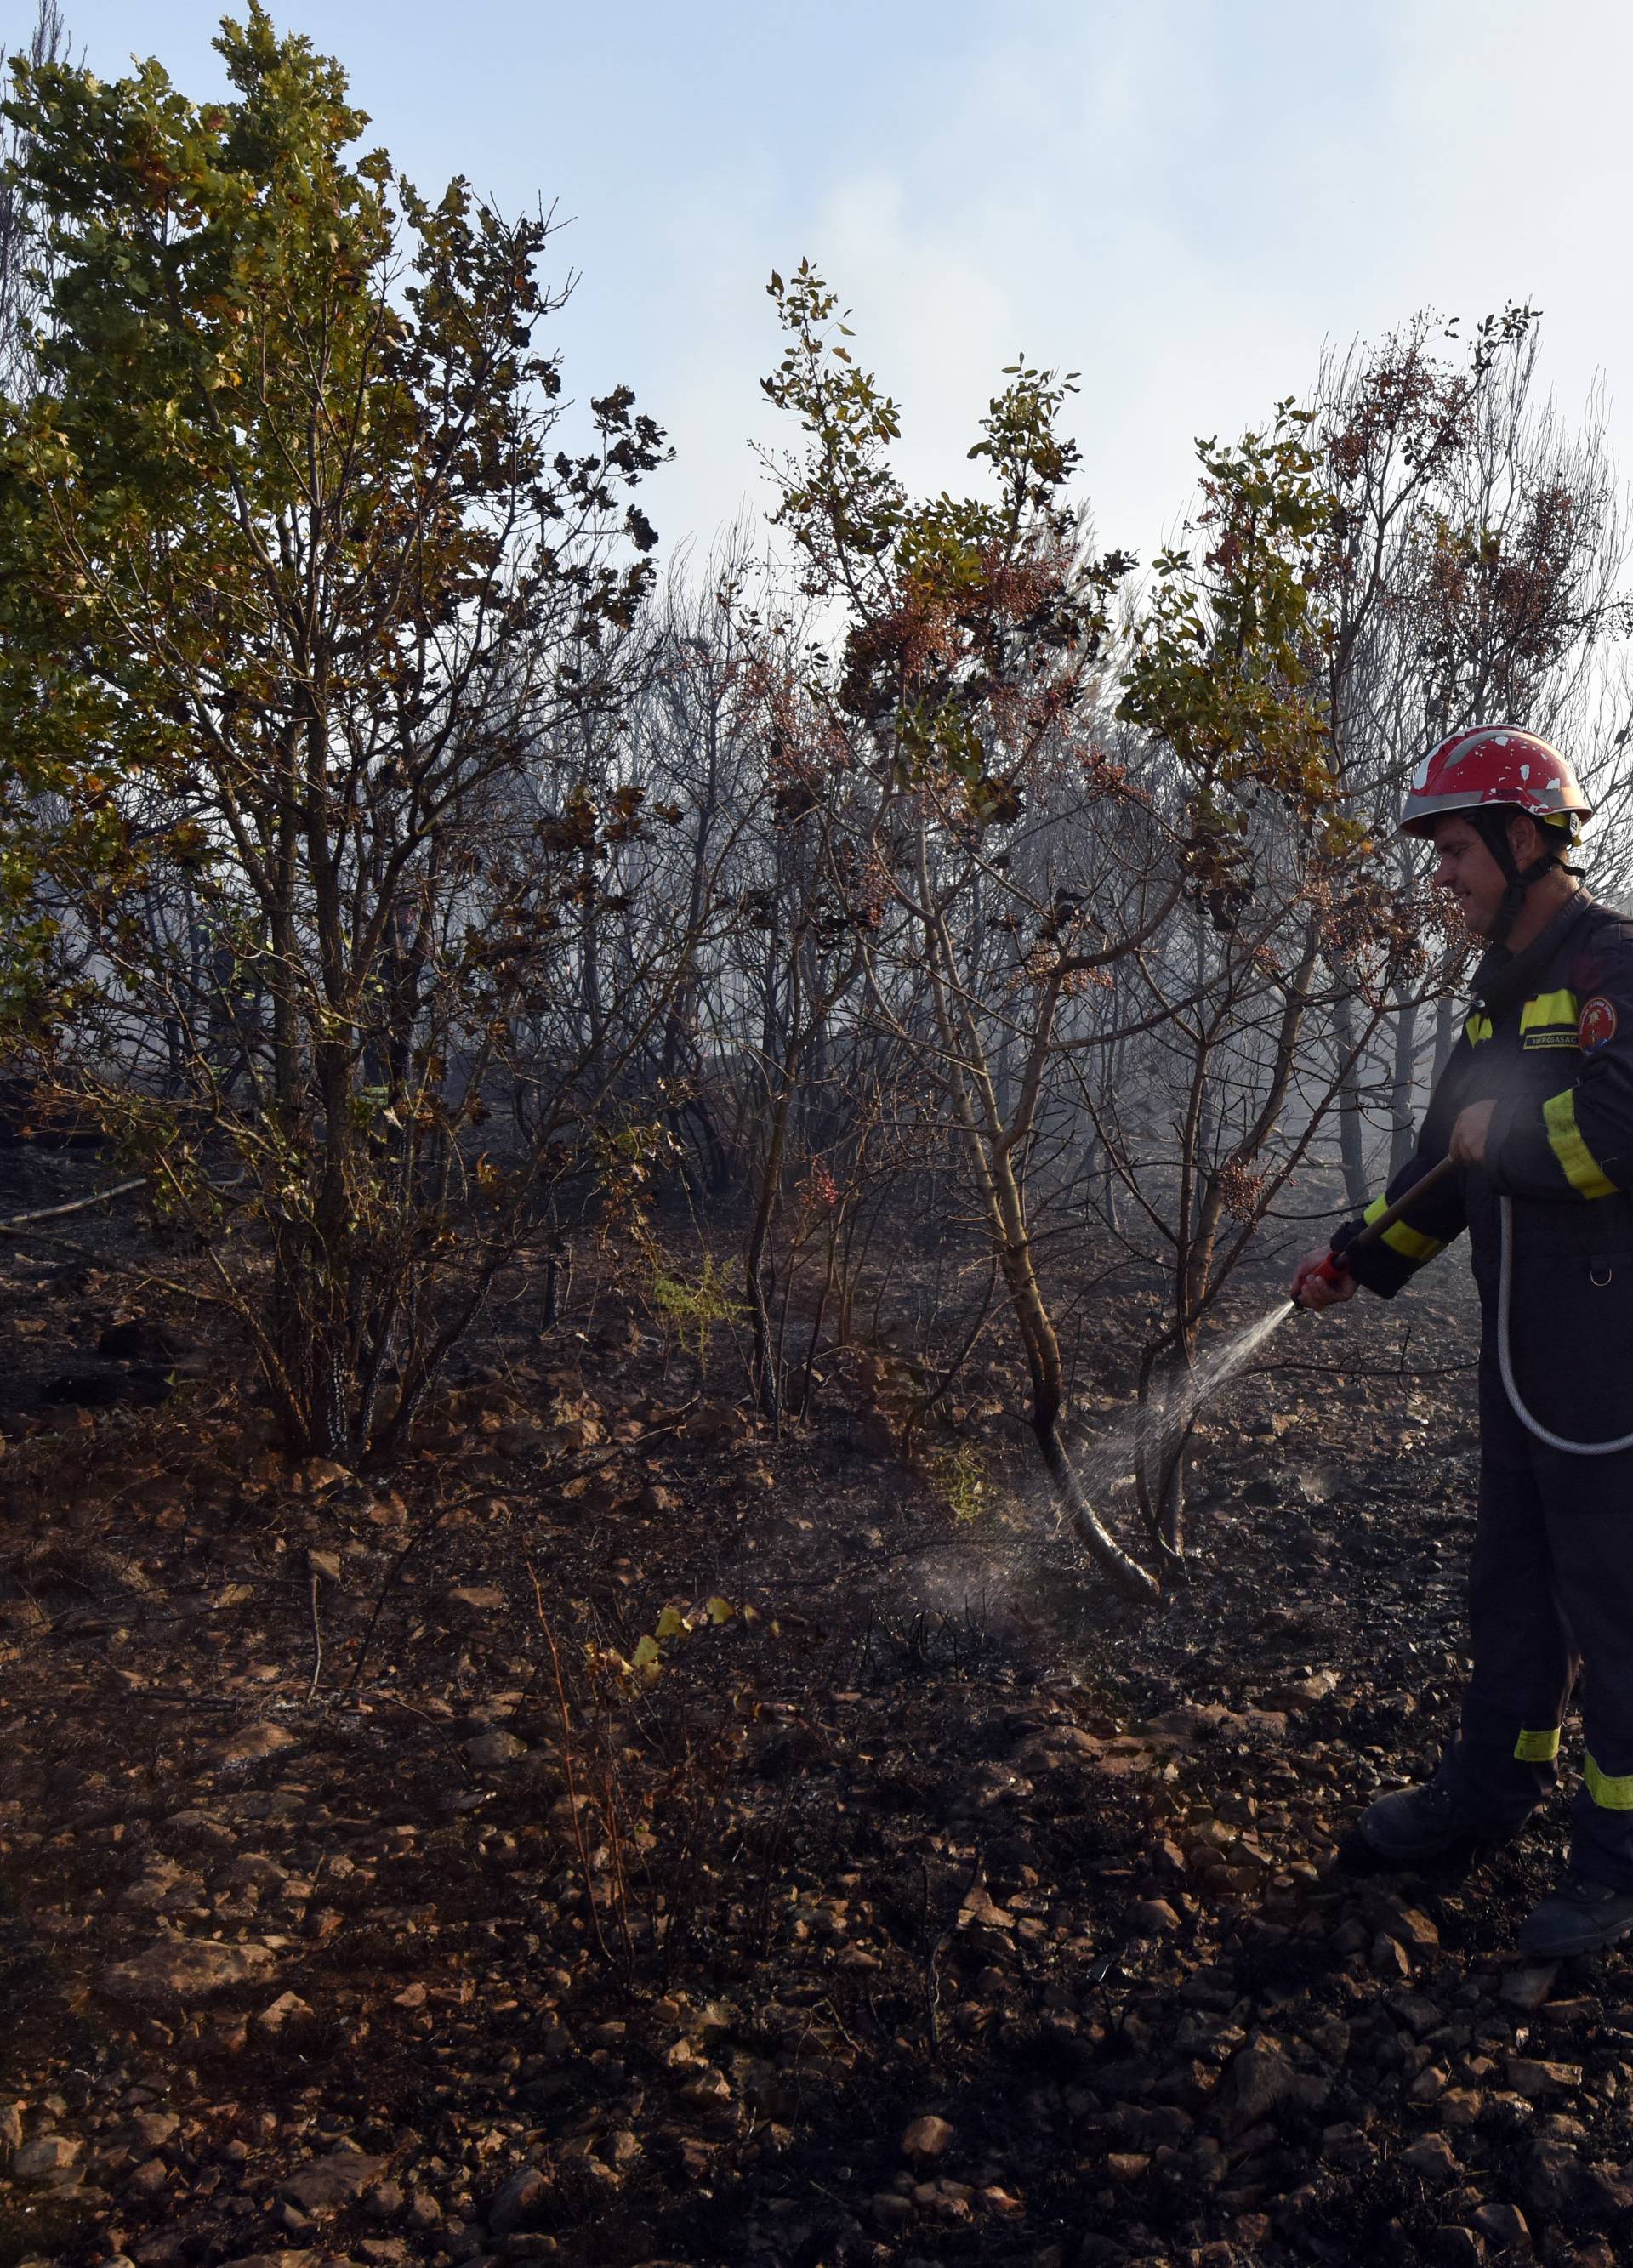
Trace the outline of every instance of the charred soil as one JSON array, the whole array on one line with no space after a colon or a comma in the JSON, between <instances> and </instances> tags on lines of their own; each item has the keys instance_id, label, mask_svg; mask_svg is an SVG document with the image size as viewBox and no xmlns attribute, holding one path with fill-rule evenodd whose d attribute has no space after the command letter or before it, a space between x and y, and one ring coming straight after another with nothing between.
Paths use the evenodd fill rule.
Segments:
<instances>
[{"instance_id":1,"label":"charred soil","mask_svg":"<svg viewBox=\"0 0 1633 2268\"><path fill-rule=\"evenodd\" d=\"M874 1365L839 1366L809 1427L772 1442L743 1414L728 1346L704 1380L610 1280L589 1282L549 1334L527 1270L503 1283L488 1338L405 1466L373 1478L279 1457L233 1355L158 1299L137 1316L92 1256L13 1259L0 1566L0 2268L27 2259L318 2263L888 2264L1474 2260L1528 2247L1548 2260L1613 2263L1633 2216L1623 2101L1633 2071L1633 1993L1615 1955L1557 1974L1519 1963L1513 1933L1560 1856L1563 1803L1515 1846L1413 1879L1366 1875L1344 1863L1355 1813L1432 1758L1456 1704L1474 1470L1470 1314L1453 1270L1410 1300L1289 1325L1210 1411L1198 1444L1193 1567L1156 1610L1110 1598L1043 1512L1002 1367L980 1373L959 1406L966 1463L898 1455ZM1110 1303L1090 1425L1121 1416L1118 1312ZM55 1378L156 1374L166 1398L120 1391L41 1400ZM112 1221L74 1235L129 1258L138 1232Z\"/></svg>"}]
</instances>

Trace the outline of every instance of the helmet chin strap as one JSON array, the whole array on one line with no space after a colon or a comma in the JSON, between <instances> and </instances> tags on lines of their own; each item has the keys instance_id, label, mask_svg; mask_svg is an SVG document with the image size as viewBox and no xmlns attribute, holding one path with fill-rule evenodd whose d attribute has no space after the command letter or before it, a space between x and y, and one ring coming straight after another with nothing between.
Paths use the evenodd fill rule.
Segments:
<instances>
[{"instance_id":1,"label":"helmet chin strap","mask_svg":"<svg viewBox=\"0 0 1633 2268\"><path fill-rule=\"evenodd\" d=\"M1494 946L1504 946L1522 910L1530 887L1556 867L1579 880L1583 871L1569 865L1562 853L1548 849L1522 870L1517 864L1508 836L1508 824L1514 813L1511 806L1494 805L1471 811L1467 816L1504 874L1507 885L1488 942ZM1539 821L1539 831L1546 838L1552 830Z\"/></svg>"}]
</instances>

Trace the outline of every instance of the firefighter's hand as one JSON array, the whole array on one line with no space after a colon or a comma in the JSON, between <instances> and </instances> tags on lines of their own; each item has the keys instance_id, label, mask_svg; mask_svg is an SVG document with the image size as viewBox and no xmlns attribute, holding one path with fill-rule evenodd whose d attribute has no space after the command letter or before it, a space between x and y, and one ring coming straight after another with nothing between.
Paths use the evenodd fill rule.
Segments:
<instances>
[{"instance_id":1,"label":"firefighter's hand","mask_svg":"<svg viewBox=\"0 0 1633 2268\"><path fill-rule=\"evenodd\" d=\"M1335 1281L1321 1271L1331 1256L1330 1248L1324 1244L1311 1250L1299 1263L1289 1291L1293 1300L1308 1309L1319 1310L1350 1299L1357 1289L1356 1278L1347 1270L1342 1271Z\"/></svg>"},{"instance_id":2,"label":"firefighter's hand","mask_svg":"<svg viewBox=\"0 0 1633 2268\"><path fill-rule=\"evenodd\" d=\"M1466 1106L1454 1123L1450 1138L1449 1154L1457 1163L1479 1166L1485 1161L1488 1133L1496 1106L1495 1098Z\"/></svg>"}]
</instances>

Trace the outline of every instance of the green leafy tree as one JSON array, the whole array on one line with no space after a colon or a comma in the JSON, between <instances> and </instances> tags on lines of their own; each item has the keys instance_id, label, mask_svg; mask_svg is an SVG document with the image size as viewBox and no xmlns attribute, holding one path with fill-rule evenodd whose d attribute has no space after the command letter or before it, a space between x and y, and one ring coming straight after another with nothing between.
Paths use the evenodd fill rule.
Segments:
<instances>
[{"instance_id":1,"label":"green leafy tree","mask_svg":"<svg viewBox=\"0 0 1633 2268\"><path fill-rule=\"evenodd\" d=\"M1119 714L1145 739L1149 770L1172 812L1187 915L1143 969L1154 1026L1136 1094L1161 1114L1164 1144L1158 1161L1114 1096L1100 1105L1099 1134L1139 1205L1134 1242L1160 1266L1168 1286L1139 1355L1137 1498L1153 1542L1171 1562L1183 1556L1186 1449L1199 1404L1191 1382L1200 1330L1339 1101L1344 1071L1326 1045L1334 988L1325 965L1336 939L1362 940L1386 968L1405 942L1363 827L1348 809L1335 765L1327 695L1339 621L1330 596L1344 527L1307 411L1282 401L1270 425L1231 446L1199 443L1200 500L1185 543L1159 555L1123 670ZM1377 1026L1376 1001L1355 1036L1363 1046Z\"/></svg>"},{"instance_id":2,"label":"green leafy tree","mask_svg":"<svg viewBox=\"0 0 1633 2268\"><path fill-rule=\"evenodd\" d=\"M991 468L996 496L910 500L889 459L900 430L898 406L854 361L836 295L806 261L789 283L774 275L769 287L788 339L780 365L762 385L770 401L798 419L808 438L804 455L777 468L781 494L774 521L788 530L804 563L808 594L846 606L841 666L829 691L832 704L868 741L897 786L938 792L971 827L1014 819L1023 772L1050 733L1090 697L1110 624L1109 600L1132 561L1117 552L1097 559L1085 550L1069 484L1078 468L1077 447L1059 428L1074 379L1019 362L1009 368L968 455Z\"/></svg>"},{"instance_id":3,"label":"green leafy tree","mask_svg":"<svg viewBox=\"0 0 1633 2268\"><path fill-rule=\"evenodd\" d=\"M1206 889L1225 893L1253 811L1269 799L1307 824L1333 821L1334 785L1322 669L1332 629L1322 600L1334 527L1334 503L1306 433L1312 414L1282 401L1268 432L1248 434L1234 447L1199 444L1202 497L1191 546L1164 550L1155 562L1153 589L1137 621L1124 674L1119 715L1171 750L1190 807L1193 863Z\"/></svg>"},{"instance_id":4,"label":"green leafy tree","mask_svg":"<svg viewBox=\"0 0 1633 2268\"><path fill-rule=\"evenodd\" d=\"M559 363L537 336L563 298L540 277L550 223L501 218L457 180L433 203L371 151L340 66L275 28L260 7L221 29L231 98L196 106L151 62L112 85L57 63L19 66L7 113L19 137L18 180L53 267L34 385L0 410L0 724L12 1020L152 1167L156 1187L210 1246L218 1286L250 1327L291 1437L312 1449L351 1455L397 1436L514 1235L512 1180L468 1153L525 1005L536 1009L640 813L588 769L550 770L618 701L618 643L647 591L654 534L630 492L662 456L662 436L622 387L591 404L578 449L568 446ZM271 1294L228 1238L248 1229L272 1258ZM616 1045L604 1018L558 1091Z\"/></svg>"},{"instance_id":5,"label":"green leafy tree","mask_svg":"<svg viewBox=\"0 0 1633 2268\"><path fill-rule=\"evenodd\" d=\"M1133 812L1127 782L1094 739L1114 592L1129 562L1090 554L1069 487L1078 460L1060 421L1072 382L1021 360L1007 371L970 453L993 475L988 496L910 500L889 460L900 424L895 406L853 360L834 295L808 263L789 282L771 283L788 342L765 391L803 427L803 452L780 469L780 518L803 557L808 593L842 616L838 654L813 654L805 690L821 725L802 759L810 803L797 825L823 832L833 894L864 954L874 1012L917 1069L931 1116L951 1128L1028 1368L1031 1425L1053 1497L1096 1560L1120 1585L1144 1594L1156 1587L1106 1528L1081 1487L1063 1439L1064 1366L1032 1215L1028 1174L1072 1003L1161 924L1182 885L1171 877L1124 935L1098 935L1080 891L1043 885L1016 862L1033 811L1088 793ZM1017 940L1009 963L994 961L984 942L997 930Z\"/></svg>"},{"instance_id":6,"label":"green leafy tree","mask_svg":"<svg viewBox=\"0 0 1633 2268\"><path fill-rule=\"evenodd\" d=\"M1189 1359L1198 1323L1308 1139L1276 1140L1290 1101L1306 1103L1298 1045L1324 921L1362 836L1336 806L1322 682L1334 507L1301 411L1284 402L1268 431L1201 450L1202 496L1190 544L1159 556L1144 600L1120 626L1112 609L1129 560L1091 554L1073 488L1079 460L1061 423L1072 381L1017 360L970 453L991 475L986 496L911 500L890 463L898 411L854 360L834 296L809 266L772 285L788 340L766 392L803 426L803 451L780 469L780 517L803 558L808 591L841 620L833 660L817 655L810 682L831 729L810 754L811 783L835 863L876 877L883 909L864 928L874 1004L953 1130L1027 1365L1031 1424L1053 1496L1098 1565L1124 1587L1149 1594L1156 1581L1112 1535L1081 1485L1063 1436L1067 1388L1050 1285L1051 1190L1039 1166L1093 1087L1083 1065L1097 1050L1159 1048L1201 1064L1179 1113L1180 1155L1136 1160L1102 1119L1103 1145L1130 1167L1130 1195L1159 1233L1171 1291L1146 1353L1142 1399L1158 1360ZM1182 1550L1175 1458L1164 1444L1137 1479L1152 1547L1171 1562ZM1209 1100L1223 1065L1230 1094Z\"/></svg>"}]
</instances>

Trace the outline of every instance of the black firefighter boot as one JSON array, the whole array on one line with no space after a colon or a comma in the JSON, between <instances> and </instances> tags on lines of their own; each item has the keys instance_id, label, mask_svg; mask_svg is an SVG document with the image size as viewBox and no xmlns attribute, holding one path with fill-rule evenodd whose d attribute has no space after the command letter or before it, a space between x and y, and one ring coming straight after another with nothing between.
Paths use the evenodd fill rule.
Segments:
<instances>
[{"instance_id":1,"label":"black firefighter boot","mask_svg":"<svg viewBox=\"0 0 1633 2268\"><path fill-rule=\"evenodd\" d=\"M1555 1888L1525 1920L1518 1936L1518 1949L1526 1955L1546 1959L1565 1959L1601 1950L1617 1943L1633 1931L1633 1896L1572 1871L1566 1873Z\"/></svg>"},{"instance_id":2,"label":"black firefighter boot","mask_svg":"<svg viewBox=\"0 0 1633 2268\"><path fill-rule=\"evenodd\" d=\"M1408 1867L1433 1860L1455 1849L1475 1843L1497 1844L1509 1840L1520 1830L1517 1824L1496 1825L1471 1812L1453 1790L1437 1779L1425 1784L1408 1786L1378 1799L1363 1813L1356 1825L1362 1840L1375 1857L1393 1866Z\"/></svg>"}]
</instances>

